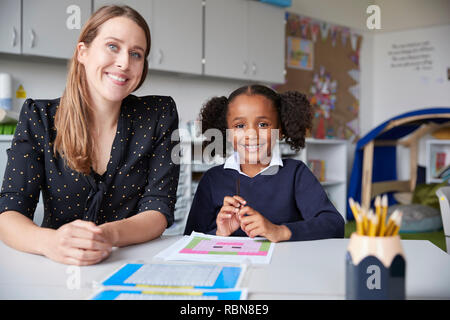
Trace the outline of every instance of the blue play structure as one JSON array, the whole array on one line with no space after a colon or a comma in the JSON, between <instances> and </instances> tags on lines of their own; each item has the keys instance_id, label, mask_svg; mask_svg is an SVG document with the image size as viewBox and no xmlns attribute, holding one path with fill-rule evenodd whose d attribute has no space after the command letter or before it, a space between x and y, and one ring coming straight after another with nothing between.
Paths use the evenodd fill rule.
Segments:
<instances>
[{"instance_id":1,"label":"blue play structure","mask_svg":"<svg viewBox=\"0 0 450 320\"><path fill-rule=\"evenodd\" d=\"M354 159L348 191L348 197L352 197L356 201L366 206L370 206L371 201L375 198L377 194L398 191L414 191L416 175L407 181L397 181L396 150L398 140L411 134L414 137L402 145L414 148L417 156L417 141L420 137L436 128L440 125L450 121L450 108L429 108L408 112L389 119L372 130L363 137L357 142ZM351 211L347 203L347 220L354 220ZM389 195L389 205L396 203L391 194ZM415 159L411 158L411 165L417 166L417 157Z\"/></svg>"}]
</instances>

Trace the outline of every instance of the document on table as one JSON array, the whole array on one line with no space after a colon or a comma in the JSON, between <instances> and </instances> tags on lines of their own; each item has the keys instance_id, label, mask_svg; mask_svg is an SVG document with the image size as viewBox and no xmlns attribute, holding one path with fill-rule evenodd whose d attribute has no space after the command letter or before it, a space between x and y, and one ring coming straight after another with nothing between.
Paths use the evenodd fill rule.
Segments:
<instances>
[{"instance_id":1,"label":"document on table","mask_svg":"<svg viewBox=\"0 0 450 320\"><path fill-rule=\"evenodd\" d=\"M166 249L157 254L154 258L169 261L178 260L204 262L214 262L243 263L247 261L254 264L269 264L274 248L274 244L268 240L260 237L256 238L240 237L222 237L194 232L190 236L186 236L181 239Z\"/></svg>"},{"instance_id":2,"label":"document on table","mask_svg":"<svg viewBox=\"0 0 450 320\"><path fill-rule=\"evenodd\" d=\"M247 289L217 290L213 291L201 290L184 290L178 291L167 289L153 289L152 291L124 290L110 290L106 289L94 294L91 298L91 300L243 300L247 299Z\"/></svg>"},{"instance_id":3,"label":"document on table","mask_svg":"<svg viewBox=\"0 0 450 320\"><path fill-rule=\"evenodd\" d=\"M204 289L223 289L236 288L240 283L246 270L246 266L227 266L200 264L132 264L130 263L123 266L102 282L103 286L149 287L173 287Z\"/></svg>"}]
</instances>

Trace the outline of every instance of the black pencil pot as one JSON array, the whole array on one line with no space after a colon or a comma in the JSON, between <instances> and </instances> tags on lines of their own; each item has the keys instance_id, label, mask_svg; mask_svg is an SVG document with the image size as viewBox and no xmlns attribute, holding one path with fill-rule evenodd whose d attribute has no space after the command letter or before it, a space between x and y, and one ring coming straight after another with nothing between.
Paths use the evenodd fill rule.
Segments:
<instances>
[{"instance_id":1,"label":"black pencil pot","mask_svg":"<svg viewBox=\"0 0 450 320\"><path fill-rule=\"evenodd\" d=\"M405 299L405 286L406 264L399 236L387 237L375 237L363 236L352 233L346 253L346 299L357 300L401 300Z\"/></svg>"}]
</instances>

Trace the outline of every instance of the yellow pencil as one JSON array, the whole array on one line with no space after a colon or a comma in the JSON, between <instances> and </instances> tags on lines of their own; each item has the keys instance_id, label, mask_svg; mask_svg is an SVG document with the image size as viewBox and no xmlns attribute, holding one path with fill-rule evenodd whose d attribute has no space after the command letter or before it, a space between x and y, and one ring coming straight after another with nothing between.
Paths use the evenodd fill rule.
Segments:
<instances>
[{"instance_id":1,"label":"yellow pencil","mask_svg":"<svg viewBox=\"0 0 450 320\"><path fill-rule=\"evenodd\" d=\"M358 216L355 217L356 223L356 231L358 235L364 235L364 233L362 221L360 217Z\"/></svg>"},{"instance_id":2,"label":"yellow pencil","mask_svg":"<svg viewBox=\"0 0 450 320\"><path fill-rule=\"evenodd\" d=\"M380 196L377 196L375 202L375 209L377 221L380 221L381 215L381 200ZM375 235L378 235L379 233L379 227L377 222L377 227L375 231Z\"/></svg>"},{"instance_id":3,"label":"yellow pencil","mask_svg":"<svg viewBox=\"0 0 450 320\"><path fill-rule=\"evenodd\" d=\"M365 235L368 235L369 231L369 223L366 210L363 208L362 207L360 212L362 216L362 219L363 231Z\"/></svg>"},{"instance_id":4,"label":"yellow pencil","mask_svg":"<svg viewBox=\"0 0 450 320\"><path fill-rule=\"evenodd\" d=\"M382 209L382 213L380 223L380 227L379 236L384 236L385 231L386 227L386 219L388 207L388 199L386 194L384 195L383 195L381 203Z\"/></svg>"},{"instance_id":5,"label":"yellow pencil","mask_svg":"<svg viewBox=\"0 0 450 320\"><path fill-rule=\"evenodd\" d=\"M349 204L352 212L355 219L356 221L357 219L358 213L355 203L355 202L350 196L349 200Z\"/></svg>"},{"instance_id":6,"label":"yellow pencil","mask_svg":"<svg viewBox=\"0 0 450 320\"><path fill-rule=\"evenodd\" d=\"M368 235L372 237L376 236L376 232L378 224L377 221L377 217L373 210L370 210L368 215L369 225L369 231Z\"/></svg>"},{"instance_id":7,"label":"yellow pencil","mask_svg":"<svg viewBox=\"0 0 450 320\"><path fill-rule=\"evenodd\" d=\"M402 216L402 212L399 211L399 213L395 222L395 226L392 233L392 236L394 236L398 235L401 225Z\"/></svg>"},{"instance_id":8,"label":"yellow pencil","mask_svg":"<svg viewBox=\"0 0 450 320\"><path fill-rule=\"evenodd\" d=\"M390 236L393 230L394 226L394 221L395 221L398 214L398 210L395 210L389 217L386 229L384 235L386 236Z\"/></svg>"},{"instance_id":9,"label":"yellow pencil","mask_svg":"<svg viewBox=\"0 0 450 320\"><path fill-rule=\"evenodd\" d=\"M358 210L355 202L350 196L349 200L349 204L352 212L355 219L356 225L356 230L358 235L362 235L364 234L363 229L362 222L358 212Z\"/></svg>"}]
</instances>

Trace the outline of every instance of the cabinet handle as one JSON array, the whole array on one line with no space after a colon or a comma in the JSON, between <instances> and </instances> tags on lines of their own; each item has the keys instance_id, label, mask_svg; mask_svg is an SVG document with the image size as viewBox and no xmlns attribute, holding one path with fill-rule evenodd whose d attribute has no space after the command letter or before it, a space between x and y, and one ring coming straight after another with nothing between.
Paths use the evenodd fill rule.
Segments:
<instances>
[{"instance_id":1,"label":"cabinet handle","mask_svg":"<svg viewBox=\"0 0 450 320\"><path fill-rule=\"evenodd\" d=\"M33 29L30 29L30 37L31 39L30 48L34 48L35 46L35 34Z\"/></svg>"},{"instance_id":2,"label":"cabinet handle","mask_svg":"<svg viewBox=\"0 0 450 320\"><path fill-rule=\"evenodd\" d=\"M17 41L17 33L15 28L13 26L12 31L12 47L15 47L17 42L16 39Z\"/></svg>"},{"instance_id":3,"label":"cabinet handle","mask_svg":"<svg viewBox=\"0 0 450 320\"><path fill-rule=\"evenodd\" d=\"M243 73L246 74L248 73L248 64L249 63L245 62L243 64Z\"/></svg>"},{"instance_id":4,"label":"cabinet handle","mask_svg":"<svg viewBox=\"0 0 450 320\"><path fill-rule=\"evenodd\" d=\"M256 75L257 69L257 67L255 63L252 63L252 74L255 75Z\"/></svg>"}]
</instances>

